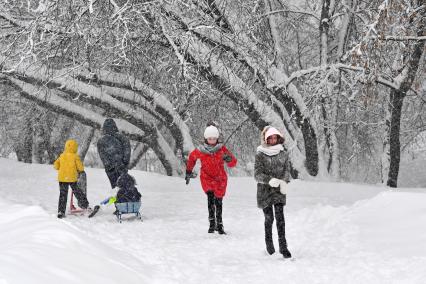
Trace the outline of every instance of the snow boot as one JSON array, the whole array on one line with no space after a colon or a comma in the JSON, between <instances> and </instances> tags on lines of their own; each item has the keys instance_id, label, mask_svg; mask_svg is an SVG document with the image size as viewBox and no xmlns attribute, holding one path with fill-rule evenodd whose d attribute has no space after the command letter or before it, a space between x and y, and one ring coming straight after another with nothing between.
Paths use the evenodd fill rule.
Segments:
<instances>
[{"instance_id":1,"label":"snow boot","mask_svg":"<svg viewBox=\"0 0 426 284\"><path fill-rule=\"evenodd\" d=\"M223 223L222 225L222 223L218 223L216 228L217 228L218 233L222 235L227 233L224 231Z\"/></svg>"},{"instance_id":2,"label":"snow boot","mask_svg":"<svg viewBox=\"0 0 426 284\"><path fill-rule=\"evenodd\" d=\"M97 213L99 211L100 207L99 205L95 205L94 209L93 210L88 216L88 218L90 218L94 217Z\"/></svg>"},{"instance_id":3,"label":"snow boot","mask_svg":"<svg viewBox=\"0 0 426 284\"><path fill-rule=\"evenodd\" d=\"M287 247L284 248L280 250L282 251L280 251L284 258L291 258L292 256L290 252Z\"/></svg>"},{"instance_id":4,"label":"snow boot","mask_svg":"<svg viewBox=\"0 0 426 284\"><path fill-rule=\"evenodd\" d=\"M208 231L208 233L214 233L216 227L216 223L214 219L210 219L209 221L210 223Z\"/></svg>"},{"instance_id":5,"label":"snow boot","mask_svg":"<svg viewBox=\"0 0 426 284\"><path fill-rule=\"evenodd\" d=\"M61 219L65 217L65 213L61 212L59 212L57 216L57 218Z\"/></svg>"},{"instance_id":6,"label":"snow boot","mask_svg":"<svg viewBox=\"0 0 426 284\"><path fill-rule=\"evenodd\" d=\"M266 245L266 249L269 255L273 255L275 252L274 244L272 238L270 238L270 239L266 237L265 240Z\"/></svg>"}]
</instances>

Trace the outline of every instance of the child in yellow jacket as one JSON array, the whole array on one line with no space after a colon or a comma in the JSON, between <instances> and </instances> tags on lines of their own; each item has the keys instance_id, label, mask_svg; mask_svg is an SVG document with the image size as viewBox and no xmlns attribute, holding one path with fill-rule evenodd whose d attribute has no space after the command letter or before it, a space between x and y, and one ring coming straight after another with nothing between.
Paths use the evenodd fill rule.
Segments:
<instances>
[{"instance_id":1,"label":"child in yellow jacket","mask_svg":"<svg viewBox=\"0 0 426 284\"><path fill-rule=\"evenodd\" d=\"M83 209L89 209L89 203L86 196L78 186L77 187L78 174L84 171L84 167L77 153L78 145L74 139L66 141L64 152L60 156L54 163L54 167L58 172L58 177L60 192L58 208L58 218L62 218L65 217L66 206L67 202L68 190L69 186L71 186L72 190L78 201L79 207Z\"/></svg>"}]
</instances>

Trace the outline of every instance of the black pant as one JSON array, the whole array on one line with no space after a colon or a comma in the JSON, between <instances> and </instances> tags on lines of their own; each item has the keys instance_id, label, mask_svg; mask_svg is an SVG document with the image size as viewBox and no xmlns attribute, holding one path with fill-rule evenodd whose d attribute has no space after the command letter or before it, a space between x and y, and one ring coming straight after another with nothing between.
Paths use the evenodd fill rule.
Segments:
<instances>
[{"instance_id":1,"label":"black pant","mask_svg":"<svg viewBox=\"0 0 426 284\"><path fill-rule=\"evenodd\" d=\"M76 182L73 183L59 182L60 192L58 208L58 213L62 213L65 214L66 208L67 203L68 191L69 186L71 186L73 193L76 197L78 202L78 206L83 209L86 209L89 205L88 201L86 196L79 187L78 187Z\"/></svg>"},{"instance_id":2,"label":"black pant","mask_svg":"<svg viewBox=\"0 0 426 284\"><path fill-rule=\"evenodd\" d=\"M213 191L208 191L207 193L208 207L209 216L209 220L212 221L216 220L217 225L218 224L222 224L223 223L222 218L222 198L219 198L215 197Z\"/></svg>"},{"instance_id":3,"label":"black pant","mask_svg":"<svg viewBox=\"0 0 426 284\"><path fill-rule=\"evenodd\" d=\"M280 253L285 248L287 248L287 243L285 235L285 228L284 209L284 205L281 203L279 203L272 206L269 206L263 209L265 220L264 226L265 228L265 241L267 246L273 246L272 233L272 228L274 220L274 214L273 209L275 209L275 216L277 229L278 233Z\"/></svg>"},{"instance_id":4,"label":"black pant","mask_svg":"<svg viewBox=\"0 0 426 284\"><path fill-rule=\"evenodd\" d=\"M110 181L111 187L114 188L116 187L118 179L122 174L127 172L127 168L123 166L124 167L119 167L106 170L105 170L108 177Z\"/></svg>"}]
</instances>

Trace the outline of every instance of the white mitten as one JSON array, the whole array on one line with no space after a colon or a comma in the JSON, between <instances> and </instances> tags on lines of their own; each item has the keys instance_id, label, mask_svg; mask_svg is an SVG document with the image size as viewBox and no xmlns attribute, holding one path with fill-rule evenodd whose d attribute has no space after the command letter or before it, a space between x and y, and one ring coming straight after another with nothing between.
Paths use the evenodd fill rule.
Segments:
<instances>
[{"instance_id":1,"label":"white mitten","mask_svg":"<svg viewBox=\"0 0 426 284\"><path fill-rule=\"evenodd\" d=\"M280 192L284 195L288 194L287 193L287 189L288 185L287 184L283 179L280 184Z\"/></svg>"},{"instance_id":2,"label":"white mitten","mask_svg":"<svg viewBox=\"0 0 426 284\"><path fill-rule=\"evenodd\" d=\"M282 181L282 180L276 178L272 178L269 182L269 184L270 186L276 188L274 187L279 187Z\"/></svg>"}]
</instances>

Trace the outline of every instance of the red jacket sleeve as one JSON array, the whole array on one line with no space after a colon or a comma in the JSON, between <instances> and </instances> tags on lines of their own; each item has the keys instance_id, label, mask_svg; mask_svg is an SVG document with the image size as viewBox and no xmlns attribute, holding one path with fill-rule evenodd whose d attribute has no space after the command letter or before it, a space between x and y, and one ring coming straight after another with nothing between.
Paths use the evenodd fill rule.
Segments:
<instances>
[{"instance_id":1,"label":"red jacket sleeve","mask_svg":"<svg viewBox=\"0 0 426 284\"><path fill-rule=\"evenodd\" d=\"M237 162L237 160L233 154L224 146L223 145L223 150L225 154L229 155L232 159L228 164L227 162L227 166L231 168L236 166Z\"/></svg>"},{"instance_id":2,"label":"red jacket sleeve","mask_svg":"<svg viewBox=\"0 0 426 284\"><path fill-rule=\"evenodd\" d=\"M193 172L192 171L196 163L198 158L199 158L199 152L197 148L190 153L187 163L187 168L185 169L189 172Z\"/></svg>"}]
</instances>

